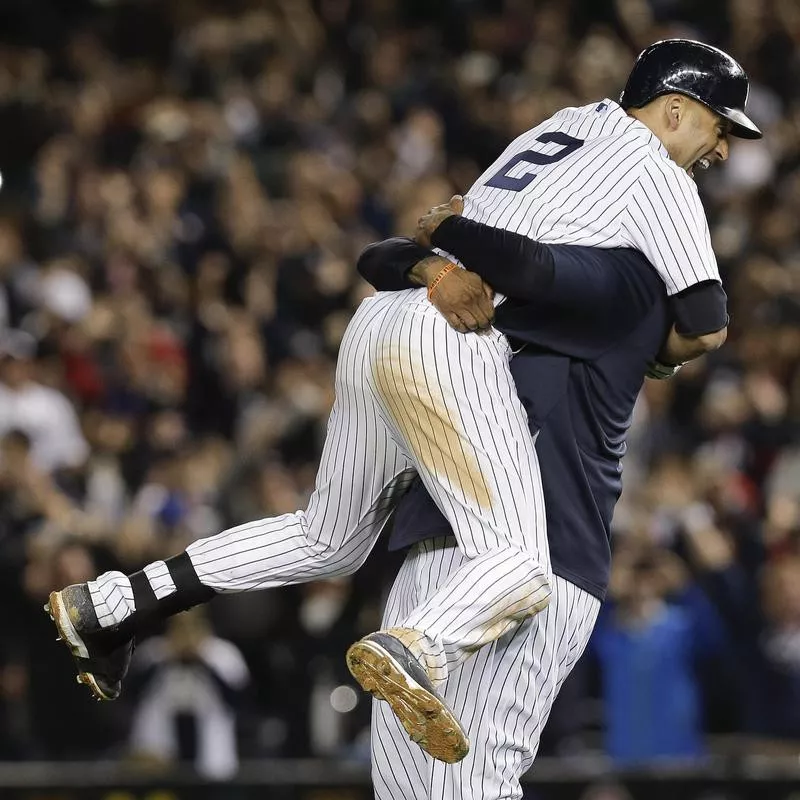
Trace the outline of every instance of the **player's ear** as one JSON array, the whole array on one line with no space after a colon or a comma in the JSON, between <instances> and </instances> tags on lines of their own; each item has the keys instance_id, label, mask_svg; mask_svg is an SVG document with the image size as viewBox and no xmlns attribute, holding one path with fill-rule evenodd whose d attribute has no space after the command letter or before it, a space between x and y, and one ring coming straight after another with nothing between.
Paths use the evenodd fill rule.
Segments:
<instances>
[{"instance_id":1,"label":"player's ear","mask_svg":"<svg viewBox=\"0 0 800 800\"><path fill-rule=\"evenodd\" d=\"M686 100L682 95L676 94L670 94L665 97L665 111L669 130L676 130L680 125L684 117L686 110Z\"/></svg>"}]
</instances>

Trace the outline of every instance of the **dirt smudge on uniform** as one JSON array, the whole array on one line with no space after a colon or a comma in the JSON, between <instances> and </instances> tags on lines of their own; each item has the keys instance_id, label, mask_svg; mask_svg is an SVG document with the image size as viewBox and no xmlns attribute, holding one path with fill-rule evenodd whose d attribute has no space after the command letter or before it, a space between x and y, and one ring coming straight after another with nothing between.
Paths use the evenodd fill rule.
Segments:
<instances>
[{"instance_id":1,"label":"dirt smudge on uniform","mask_svg":"<svg viewBox=\"0 0 800 800\"><path fill-rule=\"evenodd\" d=\"M549 604L552 592L549 582L544 577L540 577L523 586L516 594L522 593L522 597L512 602L505 601L495 609L490 611L491 621L481 626L477 626L466 639L464 649L469 652L474 652L489 643L494 641L514 629L526 619L543 611Z\"/></svg>"},{"instance_id":2,"label":"dirt smudge on uniform","mask_svg":"<svg viewBox=\"0 0 800 800\"><path fill-rule=\"evenodd\" d=\"M386 404L396 426L417 460L441 482L449 484L457 498L460 494L468 505L486 511L492 508L492 496L467 437L461 430L457 414L448 414L448 407L455 408L458 401L454 396L446 400L438 384L433 381L426 383L421 364L415 362L408 348L384 346L373 364L373 376L377 390Z\"/></svg>"}]
</instances>

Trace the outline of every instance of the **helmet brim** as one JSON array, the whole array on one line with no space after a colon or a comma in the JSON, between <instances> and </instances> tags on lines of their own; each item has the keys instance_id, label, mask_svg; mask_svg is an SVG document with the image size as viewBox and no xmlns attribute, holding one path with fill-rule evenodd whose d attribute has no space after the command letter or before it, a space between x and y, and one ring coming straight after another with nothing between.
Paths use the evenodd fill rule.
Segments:
<instances>
[{"instance_id":1,"label":"helmet brim","mask_svg":"<svg viewBox=\"0 0 800 800\"><path fill-rule=\"evenodd\" d=\"M761 131L744 112L737 108L724 108L715 109L722 116L727 119L732 123L732 127L730 131L730 135L746 139L760 139L763 135Z\"/></svg>"}]
</instances>

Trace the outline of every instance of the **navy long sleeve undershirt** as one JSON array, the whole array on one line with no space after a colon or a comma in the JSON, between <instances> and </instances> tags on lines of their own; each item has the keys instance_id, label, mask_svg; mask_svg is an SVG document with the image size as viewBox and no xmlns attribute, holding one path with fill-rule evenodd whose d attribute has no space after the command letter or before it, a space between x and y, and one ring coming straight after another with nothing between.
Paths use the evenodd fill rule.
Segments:
<instances>
[{"instance_id":1,"label":"navy long sleeve undershirt","mask_svg":"<svg viewBox=\"0 0 800 800\"><path fill-rule=\"evenodd\" d=\"M492 227L455 215L444 220L432 236L433 244L467 264L469 270L479 275L496 291L520 300L534 300L553 283L554 259L547 247L523 235ZM387 291L416 287L408 278L408 271L419 261L431 255L431 251L406 238L397 237L368 246L360 256L357 267L360 274L377 289Z\"/></svg>"}]
</instances>

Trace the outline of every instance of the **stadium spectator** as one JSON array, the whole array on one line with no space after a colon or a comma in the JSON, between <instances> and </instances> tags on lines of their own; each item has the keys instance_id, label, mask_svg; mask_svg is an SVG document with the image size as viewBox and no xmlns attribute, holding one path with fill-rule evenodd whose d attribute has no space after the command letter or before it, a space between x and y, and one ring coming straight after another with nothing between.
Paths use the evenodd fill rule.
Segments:
<instances>
[{"instance_id":1,"label":"stadium spectator","mask_svg":"<svg viewBox=\"0 0 800 800\"><path fill-rule=\"evenodd\" d=\"M197 609L170 620L166 636L150 638L141 648L131 678L131 693L134 704L130 747L134 757L164 764L183 762L193 764L199 774L216 781L234 775L238 766L237 717L248 687L249 674L242 656L232 644L212 635L201 609Z\"/></svg>"}]
</instances>

